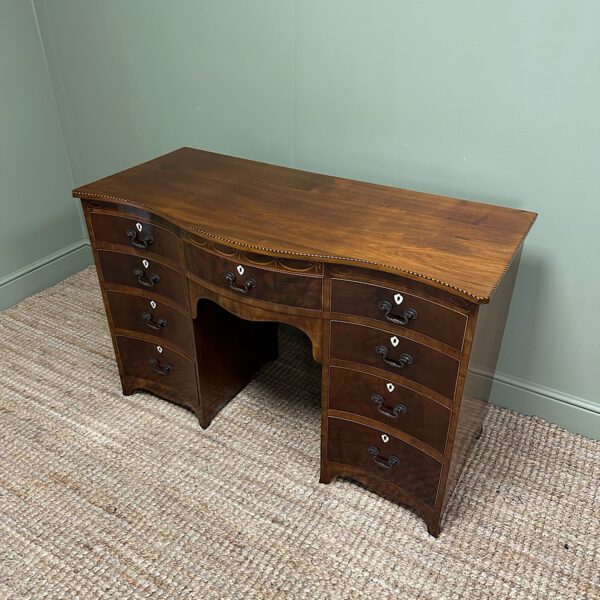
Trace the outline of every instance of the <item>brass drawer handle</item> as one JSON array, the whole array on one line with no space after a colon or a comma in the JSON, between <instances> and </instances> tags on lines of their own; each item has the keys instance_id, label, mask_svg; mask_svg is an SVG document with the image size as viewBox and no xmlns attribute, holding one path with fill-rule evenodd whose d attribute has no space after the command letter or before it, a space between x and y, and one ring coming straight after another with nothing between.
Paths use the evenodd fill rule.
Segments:
<instances>
[{"instance_id":1,"label":"brass drawer handle","mask_svg":"<svg viewBox=\"0 0 600 600\"><path fill-rule=\"evenodd\" d=\"M225 279L228 283L231 290L241 293L247 294L250 289L254 288L257 284L255 279L251 278L247 280L242 286L236 285L236 275L232 272L226 272L224 275Z\"/></svg>"},{"instance_id":2,"label":"brass drawer handle","mask_svg":"<svg viewBox=\"0 0 600 600\"><path fill-rule=\"evenodd\" d=\"M418 318L418 313L414 309L410 308L397 315L392 315L392 304L387 301L383 300L378 302L378 308L383 313L386 320L394 324L399 325L406 326L410 321Z\"/></svg>"},{"instance_id":3,"label":"brass drawer handle","mask_svg":"<svg viewBox=\"0 0 600 600\"><path fill-rule=\"evenodd\" d=\"M160 277L158 274L154 273L147 278L145 272L141 269L138 268L133 270L133 274L137 279L139 283L145 287L151 288L160 282Z\"/></svg>"},{"instance_id":4,"label":"brass drawer handle","mask_svg":"<svg viewBox=\"0 0 600 600\"><path fill-rule=\"evenodd\" d=\"M389 358L388 357L389 352L388 348L382 345L380 345L375 348L375 352L383 359L385 363L392 367L397 368L403 368L409 365L413 364L414 360L410 354L406 353L402 353L398 360Z\"/></svg>"},{"instance_id":5,"label":"brass drawer handle","mask_svg":"<svg viewBox=\"0 0 600 600\"><path fill-rule=\"evenodd\" d=\"M378 465L383 468L387 469L391 469L392 467L400 464L399 458L394 455L387 458L380 456L380 451L377 447L371 446L368 449L369 454L373 455L373 461Z\"/></svg>"},{"instance_id":6,"label":"brass drawer handle","mask_svg":"<svg viewBox=\"0 0 600 600\"><path fill-rule=\"evenodd\" d=\"M384 399L380 394L375 394L370 397L372 401L376 406L378 411L382 414L388 417L393 418L397 418L398 416L407 412L407 407L402 404L396 404L393 408L387 407L384 403Z\"/></svg>"},{"instance_id":7,"label":"brass drawer handle","mask_svg":"<svg viewBox=\"0 0 600 600\"><path fill-rule=\"evenodd\" d=\"M131 243L134 247L142 249L146 249L154 243L154 237L150 234L145 234L141 239L139 236L139 232L136 230L128 230L126 233Z\"/></svg>"},{"instance_id":8,"label":"brass drawer handle","mask_svg":"<svg viewBox=\"0 0 600 600\"><path fill-rule=\"evenodd\" d=\"M154 330L159 330L167 326L168 323L166 319L161 317L156 321L153 320L153 315L147 312L142 312L141 316L147 326L148 327Z\"/></svg>"},{"instance_id":9,"label":"brass drawer handle","mask_svg":"<svg viewBox=\"0 0 600 600\"><path fill-rule=\"evenodd\" d=\"M155 358L151 358L148 362L151 367L152 367L153 371L159 374L164 375L168 375L174 368L172 364L167 362L161 367L159 360Z\"/></svg>"}]
</instances>

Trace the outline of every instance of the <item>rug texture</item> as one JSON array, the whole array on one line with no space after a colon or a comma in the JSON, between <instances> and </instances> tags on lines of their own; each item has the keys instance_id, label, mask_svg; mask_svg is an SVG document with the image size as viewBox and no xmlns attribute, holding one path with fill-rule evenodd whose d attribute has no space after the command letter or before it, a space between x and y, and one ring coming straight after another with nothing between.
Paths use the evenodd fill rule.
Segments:
<instances>
[{"instance_id":1,"label":"rug texture","mask_svg":"<svg viewBox=\"0 0 600 600\"><path fill-rule=\"evenodd\" d=\"M89 269L0 314L0 599L259 598L477 599L496 598L587 599L600 598L600 444L535 419L492 407L481 436L453 497L440 539L430 538L422 521L412 513L346 480L319 485L320 369L311 359L308 341L299 334L282 332L280 360L268 365L219 415L207 431L201 430L193 413L144 393L123 398L94 269Z\"/></svg>"}]
</instances>

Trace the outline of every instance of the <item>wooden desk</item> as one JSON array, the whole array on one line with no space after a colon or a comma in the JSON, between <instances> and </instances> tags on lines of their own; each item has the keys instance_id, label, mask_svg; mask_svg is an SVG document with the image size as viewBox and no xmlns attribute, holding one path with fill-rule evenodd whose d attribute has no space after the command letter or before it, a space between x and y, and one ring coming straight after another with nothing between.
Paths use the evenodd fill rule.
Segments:
<instances>
[{"instance_id":1,"label":"wooden desk","mask_svg":"<svg viewBox=\"0 0 600 600\"><path fill-rule=\"evenodd\" d=\"M82 201L125 395L143 389L193 410L204 429L264 363L277 356L276 323L287 323L303 331L311 340L314 359L322 364L322 423L321 482L342 475L419 512L432 535L439 535L441 518L469 451L481 429L523 242L537 214L293 170L202 151L184 148L73 191Z\"/></svg>"}]
</instances>

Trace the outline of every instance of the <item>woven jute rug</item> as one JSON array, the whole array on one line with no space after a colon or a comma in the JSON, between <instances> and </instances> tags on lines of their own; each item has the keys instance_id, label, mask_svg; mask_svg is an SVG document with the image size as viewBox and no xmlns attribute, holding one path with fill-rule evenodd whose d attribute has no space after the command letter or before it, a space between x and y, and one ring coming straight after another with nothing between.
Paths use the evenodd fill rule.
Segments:
<instances>
[{"instance_id":1,"label":"woven jute rug","mask_svg":"<svg viewBox=\"0 0 600 600\"><path fill-rule=\"evenodd\" d=\"M94 269L89 269L0 314L0 598L124 598L306 598L431 599L500 598L587 599L600 597L600 444L535 419L492 407L481 437L453 497L441 536L435 540L413 513L345 480L319 485L320 370L311 360L308 341L299 334L282 332L280 360L265 367L245 390L219 414L209 429L202 432L193 413L144 393L123 398Z\"/></svg>"}]
</instances>

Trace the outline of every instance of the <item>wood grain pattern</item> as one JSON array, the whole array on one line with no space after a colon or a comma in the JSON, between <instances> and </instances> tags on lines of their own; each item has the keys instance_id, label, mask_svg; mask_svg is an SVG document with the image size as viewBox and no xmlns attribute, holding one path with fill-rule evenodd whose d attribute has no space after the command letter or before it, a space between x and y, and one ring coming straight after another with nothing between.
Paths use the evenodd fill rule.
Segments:
<instances>
[{"instance_id":1,"label":"wood grain pattern","mask_svg":"<svg viewBox=\"0 0 600 600\"><path fill-rule=\"evenodd\" d=\"M383 322L387 327L400 317L404 316L406 311L412 310L416 316L404 325L398 325L400 331L415 331L436 339L459 350L462 348L467 320L466 315L437 303L409 293L400 287L394 289L335 278L332 282L331 300L332 304L332 312L362 316ZM391 307L391 311L384 311L379 305L381 301L388 302ZM394 298L398 293L402 297L401 304L397 303Z\"/></svg>"},{"instance_id":2,"label":"wood grain pattern","mask_svg":"<svg viewBox=\"0 0 600 600\"><path fill-rule=\"evenodd\" d=\"M136 381L131 390L136 389L150 389L152 392L155 385L169 390L169 398L189 408L196 409L198 400L197 384L194 363L183 355L162 344L156 344L132 337L117 335L116 338L123 365L125 375ZM151 364L152 360L158 361L155 367ZM171 369L165 373L170 364Z\"/></svg>"},{"instance_id":3,"label":"wood grain pattern","mask_svg":"<svg viewBox=\"0 0 600 600\"><path fill-rule=\"evenodd\" d=\"M408 493L430 506L434 506L441 469L439 462L417 449L392 436L386 436L387 442L382 441L382 431L348 420L329 417L328 456L332 462L346 465L367 473L374 479L382 479L402 488ZM371 454L368 448L376 448L379 452L378 457ZM397 457L398 463L389 465L391 457Z\"/></svg>"},{"instance_id":4,"label":"wood grain pattern","mask_svg":"<svg viewBox=\"0 0 600 600\"><path fill-rule=\"evenodd\" d=\"M142 252L148 258L165 258L169 260L179 262L179 244L177 235L165 229L150 222L140 219L134 219L118 215L101 213L91 213L91 220L96 243L106 243L121 246L127 251L133 248ZM128 235L131 231L134 235L133 238Z\"/></svg>"},{"instance_id":5,"label":"wood grain pattern","mask_svg":"<svg viewBox=\"0 0 600 600\"><path fill-rule=\"evenodd\" d=\"M90 199L102 198L117 203L129 203L166 217L186 229L235 247L291 257L306 256L330 262L348 262L429 282L434 286L451 288L461 295L479 302L487 302L522 243L536 217L535 213L304 172L189 148L183 148L151 161L74 190L73 196Z\"/></svg>"},{"instance_id":6,"label":"wood grain pattern","mask_svg":"<svg viewBox=\"0 0 600 600\"><path fill-rule=\"evenodd\" d=\"M277 323L290 324L305 333L312 342L313 359L322 363L321 482L328 483L334 477L348 477L393 500L414 508L425 520L430 534L438 536L444 511L483 419L524 238L536 214L324 176L188 149L183 149L74 191L83 205L125 395L141 388L192 409L205 428L263 364L277 356ZM139 237L126 235L138 222L142 225ZM417 314L403 322L408 308ZM403 354L411 361L400 369Z\"/></svg>"},{"instance_id":7,"label":"wood grain pattern","mask_svg":"<svg viewBox=\"0 0 600 600\"><path fill-rule=\"evenodd\" d=\"M422 441L443 454L445 448L451 412L448 408L413 390L390 381L358 370L330 366L329 377L329 386L328 409L343 411L365 416L402 431ZM373 400L374 395L382 399L381 405ZM394 407L404 407L394 413Z\"/></svg>"},{"instance_id":8,"label":"wood grain pattern","mask_svg":"<svg viewBox=\"0 0 600 600\"><path fill-rule=\"evenodd\" d=\"M115 329L121 332L142 334L154 338L158 344L163 343L175 346L183 351L188 357L193 357L192 340L189 316L177 308L165 302L141 295L114 291L107 291L107 297Z\"/></svg>"},{"instance_id":9,"label":"wood grain pattern","mask_svg":"<svg viewBox=\"0 0 600 600\"><path fill-rule=\"evenodd\" d=\"M185 279L181 274L165 264L153 259L149 260L147 268L143 263L143 259L134 255L111 251L99 250L98 255L104 281L108 284L115 284L129 287L140 290L150 291L158 297L165 297L187 308ZM135 275L137 270L141 271L141 275ZM152 278L158 275L158 280Z\"/></svg>"},{"instance_id":10,"label":"wood grain pattern","mask_svg":"<svg viewBox=\"0 0 600 600\"><path fill-rule=\"evenodd\" d=\"M231 291L245 298L252 298L293 307L321 310L322 306L322 277L306 275L300 273L282 272L258 267L212 254L190 242L184 245L185 264L189 272L199 278L218 286L225 291ZM228 273L232 275L234 280L230 282L225 278ZM248 282L253 282L253 287L248 287ZM238 272L239 268L243 273Z\"/></svg>"},{"instance_id":11,"label":"wood grain pattern","mask_svg":"<svg viewBox=\"0 0 600 600\"><path fill-rule=\"evenodd\" d=\"M415 381L451 399L454 397L459 362L453 358L430 347L400 336L400 334L380 329L336 321L332 321L331 334L331 357L360 364L370 365ZM413 358L413 363L402 368L389 365L375 350L381 344L389 350L389 359L397 361L402 353L407 353ZM398 347L394 347L391 342L392 336L399 339Z\"/></svg>"}]
</instances>

